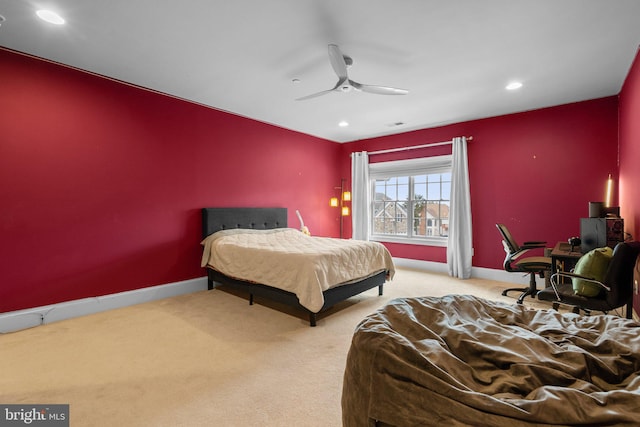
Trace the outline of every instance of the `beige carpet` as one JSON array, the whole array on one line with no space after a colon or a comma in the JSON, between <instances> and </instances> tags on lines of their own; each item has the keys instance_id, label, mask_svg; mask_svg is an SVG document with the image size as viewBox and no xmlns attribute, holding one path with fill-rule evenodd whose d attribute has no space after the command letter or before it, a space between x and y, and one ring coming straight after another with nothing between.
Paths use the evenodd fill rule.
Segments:
<instances>
[{"instance_id":1,"label":"beige carpet","mask_svg":"<svg viewBox=\"0 0 640 427\"><path fill-rule=\"evenodd\" d=\"M514 303L517 292L506 298L499 293L510 284L476 279L458 280L447 276L399 268L394 280L385 285L385 296L377 297L377 288L350 299L319 318L317 327L310 328L306 317L279 306L257 304L249 307L247 299L219 290L199 292L59 322L0 336L0 404L70 404L70 426L341 426L340 398L345 361L354 329L361 319L393 298L411 296L439 296L453 293L474 295ZM526 305L548 308L527 298Z\"/></svg>"}]
</instances>

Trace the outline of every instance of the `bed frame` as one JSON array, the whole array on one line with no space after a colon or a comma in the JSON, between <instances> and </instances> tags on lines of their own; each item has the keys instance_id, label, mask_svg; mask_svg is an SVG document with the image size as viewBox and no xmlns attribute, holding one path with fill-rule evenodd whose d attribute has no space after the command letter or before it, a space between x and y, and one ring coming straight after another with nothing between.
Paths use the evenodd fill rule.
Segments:
<instances>
[{"instance_id":1,"label":"bed frame","mask_svg":"<svg viewBox=\"0 0 640 427\"><path fill-rule=\"evenodd\" d=\"M308 313L310 326L316 326L317 315L338 303L372 288L379 287L378 295L383 295L383 285L386 279L386 272L382 272L359 281L329 289L323 292L325 302L320 311L315 313L300 305L297 296L293 293L268 286L240 280L228 277L217 271L207 268L208 280L208 289L212 291L217 283L249 294L249 305L253 304L255 296L261 297L296 308ZM283 228L287 227L287 208L202 208L203 238L217 231L236 228L249 229L264 229Z\"/></svg>"}]
</instances>

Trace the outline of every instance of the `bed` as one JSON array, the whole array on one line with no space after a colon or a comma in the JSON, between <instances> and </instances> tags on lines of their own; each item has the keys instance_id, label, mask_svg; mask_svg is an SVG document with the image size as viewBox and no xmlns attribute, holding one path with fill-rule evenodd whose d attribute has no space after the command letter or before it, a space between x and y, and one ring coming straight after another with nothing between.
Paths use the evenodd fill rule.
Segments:
<instances>
[{"instance_id":1,"label":"bed","mask_svg":"<svg viewBox=\"0 0 640 427\"><path fill-rule=\"evenodd\" d=\"M640 421L640 323L612 315L581 316L576 314L534 309L468 296L451 295L442 298L430 297L396 299L363 320L355 331L347 359L342 394L343 423L344 427L367 426L520 426L545 425L638 426Z\"/></svg>"},{"instance_id":2,"label":"bed","mask_svg":"<svg viewBox=\"0 0 640 427\"><path fill-rule=\"evenodd\" d=\"M316 326L318 315L341 301L378 286L378 294L382 295L384 282L393 278L394 270L392 258L384 246L379 243L308 236L297 230L287 227L287 208L202 208L203 248L202 266L206 268L210 290L219 285L245 293L249 296L249 303L253 304L255 297L260 297L295 308L308 315L310 326ZM276 243L272 243L273 237L278 239ZM316 246L320 246L319 252L315 252Z\"/></svg>"}]
</instances>

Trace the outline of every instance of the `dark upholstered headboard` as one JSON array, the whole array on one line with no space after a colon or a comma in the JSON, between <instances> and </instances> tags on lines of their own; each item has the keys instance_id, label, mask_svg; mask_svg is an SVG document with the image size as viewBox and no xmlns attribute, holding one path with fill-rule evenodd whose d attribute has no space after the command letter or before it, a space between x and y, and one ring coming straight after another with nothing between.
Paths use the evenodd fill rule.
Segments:
<instances>
[{"instance_id":1,"label":"dark upholstered headboard","mask_svg":"<svg viewBox=\"0 0 640 427\"><path fill-rule=\"evenodd\" d=\"M287 227L287 208L248 208L202 208L202 224L203 238L217 231L236 228L257 229L264 229L283 228Z\"/></svg>"}]
</instances>

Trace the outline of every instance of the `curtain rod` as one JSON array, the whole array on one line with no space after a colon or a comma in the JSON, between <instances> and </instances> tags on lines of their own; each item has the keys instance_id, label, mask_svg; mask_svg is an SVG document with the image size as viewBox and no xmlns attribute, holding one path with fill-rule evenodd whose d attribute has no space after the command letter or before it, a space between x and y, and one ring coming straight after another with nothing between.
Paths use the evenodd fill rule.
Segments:
<instances>
[{"instance_id":1,"label":"curtain rod","mask_svg":"<svg viewBox=\"0 0 640 427\"><path fill-rule=\"evenodd\" d=\"M438 146L452 144L452 141L444 141L442 142L438 142L426 144L415 146L403 147L383 150L373 151L368 153L368 155L373 155L389 153L394 152L404 151L422 148ZM465 137L467 141L472 141L474 136Z\"/></svg>"}]
</instances>

